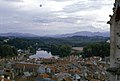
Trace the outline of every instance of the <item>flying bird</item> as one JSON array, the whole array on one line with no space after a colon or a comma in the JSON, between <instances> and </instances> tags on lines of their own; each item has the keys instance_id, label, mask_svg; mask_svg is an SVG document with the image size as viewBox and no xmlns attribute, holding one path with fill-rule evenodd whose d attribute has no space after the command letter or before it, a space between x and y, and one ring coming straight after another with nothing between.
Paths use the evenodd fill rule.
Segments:
<instances>
[{"instance_id":1,"label":"flying bird","mask_svg":"<svg viewBox=\"0 0 120 81\"><path fill-rule=\"evenodd\" d=\"M40 7L42 7L42 4L40 4Z\"/></svg>"}]
</instances>

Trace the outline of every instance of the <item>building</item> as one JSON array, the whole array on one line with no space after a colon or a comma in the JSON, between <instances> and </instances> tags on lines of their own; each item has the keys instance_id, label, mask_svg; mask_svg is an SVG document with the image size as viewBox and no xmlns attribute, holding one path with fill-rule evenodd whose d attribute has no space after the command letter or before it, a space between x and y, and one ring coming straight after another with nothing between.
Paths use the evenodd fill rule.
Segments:
<instances>
[{"instance_id":1,"label":"building","mask_svg":"<svg viewBox=\"0 0 120 81\"><path fill-rule=\"evenodd\" d=\"M13 67L15 71L15 75L20 75L24 73L25 72L31 72L35 73L33 72L37 73L38 69L40 66L39 64L25 63L17 63L13 65Z\"/></svg>"},{"instance_id":2,"label":"building","mask_svg":"<svg viewBox=\"0 0 120 81\"><path fill-rule=\"evenodd\" d=\"M79 52L83 52L83 47L74 47L73 46L72 51Z\"/></svg>"},{"instance_id":3,"label":"building","mask_svg":"<svg viewBox=\"0 0 120 81\"><path fill-rule=\"evenodd\" d=\"M110 72L110 81L120 81L120 75L119 77L120 71L120 0L115 0L113 11L113 15L110 15L111 18L109 22L108 20L108 24L110 24L110 34L111 34L110 38L111 36L110 41L111 45L110 54L110 68L107 69L108 72Z\"/></svg>"},{"instance_id":4,"label":"building","mask_svg":"<svg viewBox=\"0 0 120 81\"><path fill-rule=\"evenodd\" d=\"M9 76L8 78L4 78L4 76L2 76L1 78L0 76L0 81L13 81L9 79Z\"/></svg>"}]
</instances>

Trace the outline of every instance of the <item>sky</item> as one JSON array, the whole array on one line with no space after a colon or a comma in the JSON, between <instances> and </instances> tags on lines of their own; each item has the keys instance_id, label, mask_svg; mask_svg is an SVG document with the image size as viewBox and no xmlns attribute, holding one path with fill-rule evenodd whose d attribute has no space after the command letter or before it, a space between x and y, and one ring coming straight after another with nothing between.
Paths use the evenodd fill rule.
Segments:
<instances>
[{"instance_id":1,"label":"sky","mask_svg":"<svg viewBox=\"0 0 120 81\"><path fill-rule=\"evenodd\" d=\"M110 19L109 16L111 13L112 15L112 11L114 0L0 0L0 33L16 32L23 33L29 33L39 35L41 36L46 35L50 35L61 34L72 33L76 32L85 31L100 32L109 31L110 29L109 25L105 23ZM41 7L39 6L42 5Z\"/></svg>"}]
</instances>

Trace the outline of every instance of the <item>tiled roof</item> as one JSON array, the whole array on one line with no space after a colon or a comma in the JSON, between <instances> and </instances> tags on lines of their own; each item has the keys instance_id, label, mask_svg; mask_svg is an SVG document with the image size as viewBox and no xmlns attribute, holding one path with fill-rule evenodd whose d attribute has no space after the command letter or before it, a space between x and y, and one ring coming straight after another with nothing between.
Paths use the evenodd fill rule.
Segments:
<instances>
[{"instance_id":1,"label":"tiled roof","mask_svg":"<svg viewBox=\"0 0 120 81\"><path fill-rule=\"evenodd\" d=\"M17 63L12 67L17 68L25 68L23 67L28 68L33 68L41 66L39 64L35 64L25 63Z\"/></svg>"},{"instance_id":2,"label":"tiled roof","mask_svg":"<svg viewBox=\"0 0 120 81\"><path fill-rule=\"evenodd\" d=\"M83 47L74 47L71 49L78 51L83 51Z\"/></svg>"},{"instance_id":3,"label":"tiled roof","mask_svg":"<svg viewBox=\"0 0 120 81\"><path fill-rule=\"evenodd\" d=\"M101 80L94 79L89 80L92 81L99 81Z\"/></svg>"},{"instance_id":4,"label":"tiled roof","mask_svg":"<svg viewBox=\"0 0 120 81\"><path fill-rule=\"evenodd\" d=\"M67 77L63 79L66 81L73 81L71 78Z\"/></svg>"},{"instance_id":5,"label":"tiled roof","mask_svg":"<svg viewBox=\"0 0 120 81\"><path fill-rule=\"evenodd\" d=\"M43 78L49 78L50 76L48 74L44 73L45 74L41 74L36 77Z\"/></svg>"},{"instance_id":6,"label":"tiled roof","mask_svg":"<svg viewBox=\"0 0 120 81\"><path fill-rule=\"evenodd\" d=\"M57 81L59 79L56 77L52 77L51 80Z\"/></svg>"}]
</instances>

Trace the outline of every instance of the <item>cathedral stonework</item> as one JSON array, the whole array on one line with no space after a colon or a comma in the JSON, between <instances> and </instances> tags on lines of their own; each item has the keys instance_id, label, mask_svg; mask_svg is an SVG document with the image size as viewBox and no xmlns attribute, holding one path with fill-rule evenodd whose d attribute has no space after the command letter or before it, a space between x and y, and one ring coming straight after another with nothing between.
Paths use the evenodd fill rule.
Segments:
<instances>
[{"instance_id":1,"label":"cathedral stonework","mask_svg":"<svg viewBox=\"0 0 120 81\"><path fill-rule=\"evenodd\" d=\"M111 49L110 52L111 50L110 54L111 52L110 56L111 64L110 65L111 67L115 66L119 66L120 64L120 0L116 0L114 4L113 13L114 14L109 16L111 17L110 21L108 21L108 24L110 24L110 28L111 40Z\"/></svg>"},{"instance_id":2,"label":"cathedral stonework","mask_svg":"<svg viewBox=\"0 0 120 81\"><path fill-rule=\"evenodd\" d=\"M109 22L108 20L108 24L110 24L110 41L111 45L110 50L110 68L107 70L110 72L111 76L110 77L110 81L120 81L120 0L115 0L113 11L113 15L110 15L111 18Z\"/></svg>"}]
</instances>

